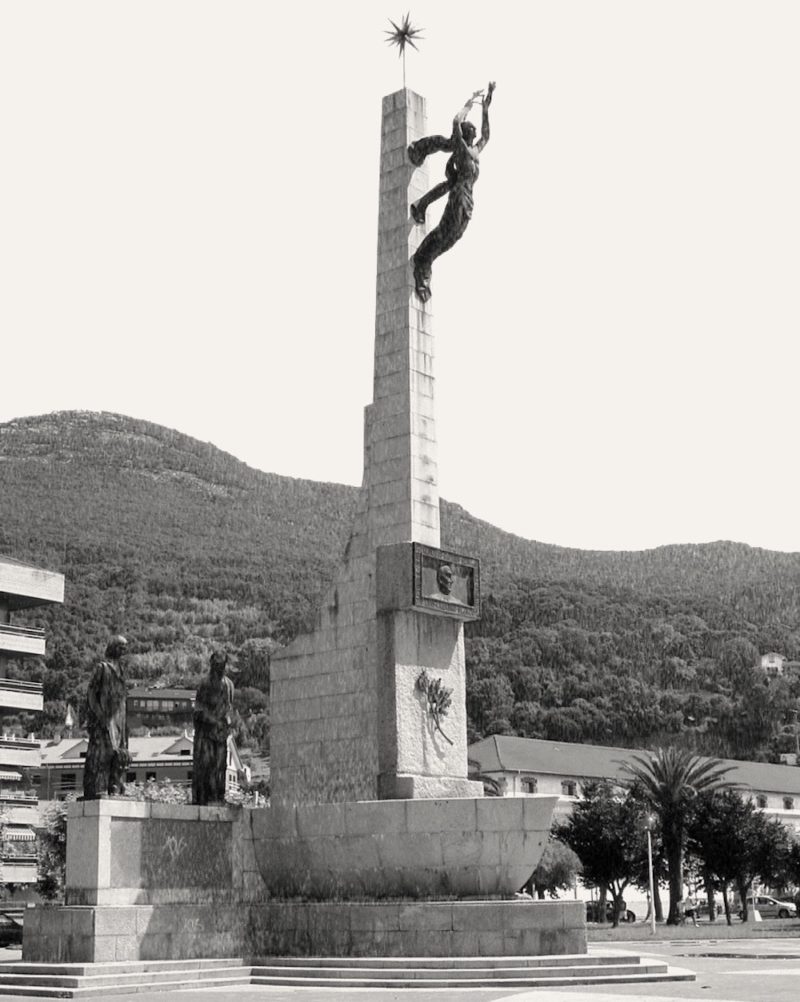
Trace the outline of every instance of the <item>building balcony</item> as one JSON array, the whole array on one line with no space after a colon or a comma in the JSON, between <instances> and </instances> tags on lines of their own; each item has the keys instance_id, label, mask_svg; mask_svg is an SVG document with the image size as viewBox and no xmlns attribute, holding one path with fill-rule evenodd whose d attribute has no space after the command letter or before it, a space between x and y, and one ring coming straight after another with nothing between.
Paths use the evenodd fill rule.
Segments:
<instances>
[{"instance_id":1,"label":"building balcony","mask_svg":"<svg viewBox=\"0 0 800 1002\"><path fill-rule=\"evenodd\" d=\"M11 824L35 826L39 823L39 818L38 803L32 803L25 808L18 806L5 807L4 818L7 824Z\"/></svg>"},{"instance_id":2,"label":"building balcony","mask_svg":"<svg viewBox=\"0 0 800 1002\"><path fill-rule=\"evenodd\" d=\"M7 623L0 623L0 653L36 655L43 656L45 652L45 634L44 630L14 625Z\"/></svg>"},{"instance_id":3,"label":"building balcony","mask_svg":"<svg viewBox=\"0 0 800 1002\"><path fill-rule=\"evenodd\" d=\"M24 856L11 856L4 853L0 862L0 878L4 883L25 884L37 883L38 875L38 863L36 854Z\"/></svg>"},{"instance_id":4,"label":"building balcony","mask_svg":"<svg viewBox=\"0 0 800 1002\"><path fill-rule=\"evenodd\" d=\"M39 743L35 740L24 739L13 735L3 735L0 739L0 771L17 771L21 768L39 769L41 763L41 749Z\"/></svg>"},{"instance_id":5,"label":"building balcony","mask_svg":"<svg viewBox=\"0 0 800 1002\"><path fill-rule=\"evenodd\" d=\"M42 712L43 707L43 683L4 678L0 678L0 707ZM3 644L2 635L3 627L0 625L0 648ZM42 648L44 648L44 641L42 637Z\"/></svg>"},{"instance_id":6,"label":"building balcony","mask_svg":"<svg viewBox=\"0 0 800 1002\"><path fill-rule=\"evenodd\" d=\"M9 805L15 804L22 806L29 806L31 803L35 805L38 801L38 794L33 790L22 790L18 788L12 788L0 786L0 804ZM0 773L0 781L13 779L19 781L22 777L18 772L14 772L3 770Z\"/></svg>"},{"instance_id":7,"label":"building balcony","mask_svg":"<svg viewBox=\"0 0 800 1002\"><path fill-rule=\"evenodd\" d=\"M9 609L16 610L52 603L64 603L64 575L60 573L41 569L9 557L0 556L0 595L5 596Z\"/></svg>"}]
</instances>

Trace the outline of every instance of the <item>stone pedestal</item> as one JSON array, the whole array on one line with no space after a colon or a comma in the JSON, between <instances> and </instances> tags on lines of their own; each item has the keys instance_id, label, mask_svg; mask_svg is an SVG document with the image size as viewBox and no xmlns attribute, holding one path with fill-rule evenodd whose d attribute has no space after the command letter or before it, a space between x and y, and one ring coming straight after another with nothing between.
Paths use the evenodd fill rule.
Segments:
<instances>
[{"instance_id":1,"label":"stone pedestal","mask_svg":"<svg viewBox=\"0 0 800 1002\"><path fill-rule=\"evenodd\" d=\"M582 903L568 902L537 910L528 902L474 899L509 896L529 877L547 840L555 797L388 801L254 809L153 804L110 799L69 805L66 904L26 910L22 960L34 963L76 963L329 954L333 956L461 956L476 952L520 954L543 948L556 954L586 951Z\"/></svg>"}]
</instances>

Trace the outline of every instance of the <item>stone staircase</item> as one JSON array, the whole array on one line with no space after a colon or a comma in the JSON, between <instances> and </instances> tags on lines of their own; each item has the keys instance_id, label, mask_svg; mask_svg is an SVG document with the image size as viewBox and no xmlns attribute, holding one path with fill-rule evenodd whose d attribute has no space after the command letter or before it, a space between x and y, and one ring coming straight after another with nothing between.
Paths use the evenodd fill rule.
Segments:
<instances>
[{"instance_id":1,"label":"stone staircase","mask_svg":"<svg viewBox=\"0 0 800 1002\"><path fill-rule=\"evenodd\" d=\"M192 960L91 963L30 963L16 962L0 964L0 996L9 995L37 998L60 998L64 999L103 998L146 991L173 990L251 984L251 965L240 959L198 959Z\"/></svg>"},{"instance_id":2,"label":"stone staircase","mask_svg":"<svg viewBox=\"0 0 800 1002\"><path fill-rule=\"evenodd\" d=\"M36 998L101 998L138 992L238 985L305 986L345 988L506 988L561 987L661 981L694 980L694 973L633 954L608 952L591 955L537 957L455 958L267 958L246 962L241 959L64 964L0 963L0 994Z\"/></svg>"},{"instance_id":3,"label":"stone staircase","mask_svg":"<svg viewBox=\"0 0 800 1002\"><path fill-rule=\"evenodd\" d=\"M675 980L694 980L695 974L682 969L669 968L666 963L651 959L645 960L634 954L608 954L592 956L582 955L536 957L410 958L279 958L253 962L251 985L336 987L343 988L504 988L561 987L585 984L613 984Z\"/></svg>"}]
</instances>

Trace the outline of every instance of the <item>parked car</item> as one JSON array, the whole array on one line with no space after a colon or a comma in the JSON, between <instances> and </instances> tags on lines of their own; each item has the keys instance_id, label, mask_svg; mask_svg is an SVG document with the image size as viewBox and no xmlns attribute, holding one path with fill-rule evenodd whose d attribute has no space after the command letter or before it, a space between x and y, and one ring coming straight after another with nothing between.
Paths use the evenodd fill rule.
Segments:
<instances>
[{"instance_id":1,"label":"parked car","mask_svg":"<svg viewBox=\"0 0 800 1002\"><path fill-rule=\"evenodd\" d=\"M586 901L586 922L598 922L600 914L598 901ZM626 908L620 915L620 922L636 922L636 916L634 912ZM614 906L612 901L606 901L606 921L610 923L613 922Z\"/></svg>"},{"instance_id":2,"label":"parked car","mask_svg":"<svg viewBox=\"0 0 800 1002\"><path fill-rule=\"evenodd\" d=\"M792 901L781 901L766 895L757 895L747 899L748 912L752 914L753 907L758 910L762 918L777 918L784 919L797 917L797 907ZM743 910L739 908L739 918L743 917Z\"/></svg>"}]
</instances>

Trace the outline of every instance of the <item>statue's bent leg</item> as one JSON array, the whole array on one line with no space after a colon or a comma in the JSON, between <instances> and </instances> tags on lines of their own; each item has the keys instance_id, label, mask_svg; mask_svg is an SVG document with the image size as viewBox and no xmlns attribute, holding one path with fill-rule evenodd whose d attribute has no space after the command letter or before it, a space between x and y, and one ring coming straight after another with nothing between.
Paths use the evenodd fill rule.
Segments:
<instances>
[{"instance_id":1,"label":"statue's bent leg","mask_svg":"<svg viewBox=\"0 0 800 1002\"><path fill-rule=\"evenodd\" d=\"M445 181L438 184L418 200L411 205L410 212L412 217L416 223L421 225L425 222L425 218L427 207L436 200L442 197L450 191L452 185L449 181Z\"/></svg>"},{"instance_id":2,"label":"statue's bent leg","mask_svg":"<svg viewBox=\"0 0 800 1002\"><path fill-rule=\"evenodd\" d=\"M431 135L433 136L424 137L411 143L408 148L408 156L411 163L418 167L422 164L428 155L437 152L450 152L454 149L452 137L447 137L439 135Z\"/></svg>"},{"instance_id":3,"label":"statue's bent leg","mask_svg":"<svg viewBox=\"0 0 800 1002\"><path fill-rule=\"evenodd\" d=\"M425 237L411 260L414 273L416 294L422 302L427 302L432 294L430 287L433 261L450 248L461 238L470 220L472 211L472 198L468 192L453 190L439 224Z\"/></svg>"}]
</instances>

